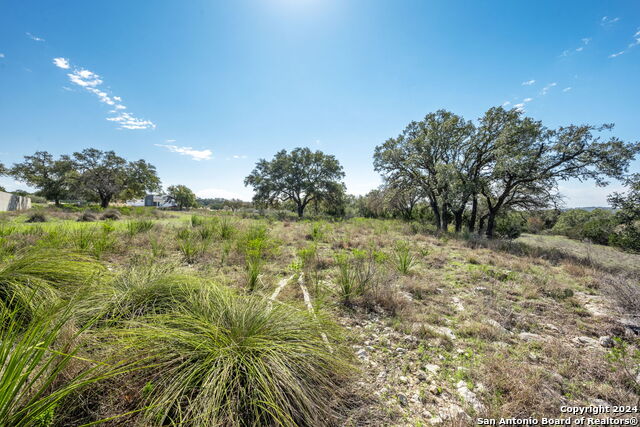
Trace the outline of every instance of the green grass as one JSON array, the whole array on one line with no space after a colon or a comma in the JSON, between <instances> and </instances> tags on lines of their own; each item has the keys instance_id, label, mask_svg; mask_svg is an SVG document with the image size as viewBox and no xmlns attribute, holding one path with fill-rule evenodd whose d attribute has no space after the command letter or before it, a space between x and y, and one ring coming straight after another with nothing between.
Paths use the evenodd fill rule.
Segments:
<instances>
[{"instance_id":1,"label":"green grass","mask_svg":"<svg viewBox=\"0 0 640 427\"><path fill-rule=\"evenodd\" d=\"M0 425L16 427L27 426L50 426L58 416L57 412L69 401L69 397L90 385L129 371L132 367L124 363L111 364L94 362L78 356L79 345L60 343L65 325L71 320L71 311L67 310L37 318L25 329L21 317L16 312L0 307L0 371ZM68 343L72 343L80 336L76 333L66 339ZM72 363L79 365L70 371ZM77 362L82 361L81 367Z\"/></svg>"},{"instance_id":2,"label":"green grass","mask_svg":"<svg viewBox=\"0 0 640 427\"><path fill-rule=\"evenodd\" d=\"M636 272L640 272L640 254L635 254L624 252L612 247L589 243L573 240L563 236L551 235L538 235L524 234L515 241L535 248L539 248L543 250L549 250L558 251L576 259L589 263L593 265L616 270L632 270Z\"/></svg>"}]
</instances>

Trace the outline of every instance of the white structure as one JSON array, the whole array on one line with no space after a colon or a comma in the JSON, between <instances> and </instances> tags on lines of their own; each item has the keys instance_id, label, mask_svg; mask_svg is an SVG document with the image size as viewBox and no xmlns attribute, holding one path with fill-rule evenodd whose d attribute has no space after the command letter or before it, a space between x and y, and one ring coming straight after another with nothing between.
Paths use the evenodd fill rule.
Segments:
<instances>
[{"instance_id":1,"label":"white structure","mask_svg":"<svg viewBox=\"0 0 640 427\"><path fill-rule=\"evenodd\" d=\"M31 199L28 197L19 196L9 193L4 192L0 192L0 211L9 211L26 210L31 208Z\"/></svg>"},{"instance_id":2,"label":"white structure","mask_svg":"<svg viewBox=\"0 0 640 427\"><path fill-rule=\"evenodd\" d=\"M144 199L140 199L127 202L127 205L132 206L158 207L161 208L172 208L178 206L171 200L169 200L169 197L165 195L147 195Z\"/></svg>"}]
</instances>

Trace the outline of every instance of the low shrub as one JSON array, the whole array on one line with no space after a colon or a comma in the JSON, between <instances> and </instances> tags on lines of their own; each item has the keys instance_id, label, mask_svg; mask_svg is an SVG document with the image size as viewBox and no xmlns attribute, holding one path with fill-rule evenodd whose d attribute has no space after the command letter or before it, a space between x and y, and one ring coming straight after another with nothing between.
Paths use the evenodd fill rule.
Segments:
<instances>
[{"instance_id":1,"label":"low shrub","mask_svg":"<svg viewBox=\"0 0 640 427\"><path fill-rule=\"evenodd\" d=\"M47 221L47 218L43 212L34 212L30 214L25 222L30 223L42 223Z\"/></svg>"}]
</instances>

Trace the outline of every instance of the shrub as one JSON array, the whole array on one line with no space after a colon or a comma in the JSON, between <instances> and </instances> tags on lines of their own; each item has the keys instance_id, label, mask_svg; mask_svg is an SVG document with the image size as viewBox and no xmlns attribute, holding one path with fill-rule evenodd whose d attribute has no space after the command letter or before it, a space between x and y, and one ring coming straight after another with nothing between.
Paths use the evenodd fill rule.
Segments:
<instances>
[{"instance_id":1,"label":"shrub","mask_svg":"<svg viewBox=\"0 0 640 427\"><path fill-rule=\"evenodd\" d=\"M636 221L626 224L621 224L615 227L610 236L610 244L611 244L625 250L635 252L640 252L640 221Z\"/></svg>"},{"instance_id":2,"label":"shrub","mask_svg":"<svg viewBox=\"0 0 640 427\"><path fill-rule=\"evenodd\" d=\"M497 217L495 231L497 235L503 238L510 239L514 239L520 236L520 235L524 229L526 221L524 219L519 213L515 212L509 212L503 215Z\"/></svg>"},{"instance_id":3,"label":"shrub","mask_svg":"<svg viewBox=\"0 0 640 427\"><path fill-rule=\"evenodd\" d=\"M42 212L34 212L29 215L29 216L25 222L30 223L42 223L47 221L47 219L44 213Z\"/></svg>"},{"instance_id":4,"label":"shrub","mask_svg":"<svg viewBox=\"0 0 640 427\"><path fill-rule=\"evenodd\" d=\"M122 217L119 211L114 209L110 209L103 212L103 213L100 218L103 220L118 220Z\"/></svg>"},{"instance_id":5,"label":"shrub","mask_svg":"<svg viewBox=\"0 0 640 427\"><path fill-rule=\"evenodd\" d=\"M340 344L336 328L331 324L316 320L310 313L283 305L271 306L267 300L256 296L239 296L224 290L211 288L208 292L196 295L174 313L149 316L129 323L120 333L129 345L142 356L149 355L159 368L152 373L155 390L144 404L148 408L144 416L151 424L160 425L179 423L194 426L233 425L243 426L264 425L325 425L331 422L334 414L332 406L351 367ZM322 338L322 332L330 340L331 348Z\"/></svg>"}]
</instances>

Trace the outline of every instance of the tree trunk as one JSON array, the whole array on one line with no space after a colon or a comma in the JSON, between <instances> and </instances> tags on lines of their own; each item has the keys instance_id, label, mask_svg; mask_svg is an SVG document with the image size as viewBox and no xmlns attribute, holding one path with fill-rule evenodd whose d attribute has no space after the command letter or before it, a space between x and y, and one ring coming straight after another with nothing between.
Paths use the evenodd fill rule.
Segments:
<instances>
[{"instance_id":1,"label":"tree trunk","mask_svg":"<svg viewBox=\"0 0 640 427\"><path fill-rule=\"evenodd\" d=\"M430 200L430 204L434 215L435 223L436 226L438 230L442 230L442 224L440 210L438 205L437 202L433 201Z\"/></svg>"},{"instance_id":2,"label":"tree trunk","mask_svg":"<svg viewBox=\"0 0 640 427\"><path fill-rule=\"evenodd\" d=\"M57 198L55 199L54 200L55 206L57 207L61 206L60 200Z\"/></svg>"},{"instance_id":3,"label":"tree trunk","mask_svg":"<svg viewBox=\"0 0 640 427\"><path fill-rule=\"evenodd\" d=\"M474 195L472 201L472 206L469 220L468 229L469 233L473 233L475 229L475 225L477 216L477 211L478 203L477 196Z\"/></svg>"},{"instance_id":4,"label":"tree trunk","mask_svg":"<svg viewBox=\"0 0 640 427\"><path fill-rule=\"evenodd\" d=\"M481 234L484 228L485 221L487 217L487 214L481 216L479 222L477 230L478 234Z\"/></svg>"},{"instance_id":5,"label":"tree trunk","mask_svg":"<svg viewBox=\"0 0 640 427\"><path fill-rule=\"evenodd\" d=\"M462 227L464 208L463 206L463 208L458 210L454 212L455 228L455 232L458 233L461 231Z\"/></svg>"},{"instance_id":6,"label":"tree trunk","mask_svg":"<svg viewBox=\"0 0 640 427\"><path fill-rule=\"evenodd\" d=\"M491 211L490 211L488 216L487 223L486 237L490 239L493 238L495 226L496 224L496 216L497 210L493 210Z\"/></svg>"},{"instance_id":7,"label":"tree trunk","mask_svg":"<svg viewBox=\"0 0 640 427\"><path fill-rule=\"evenodd\" d=\"M110 200L110 197L102 197L101 195L101 207L104 208L108 208Z\"/></svg>"},{"instance_id":8,"label":"tree trunk","mask_svg":"<svg viewBox=\"0 0 640 427\"><path fill-rule=\"evenodd\" d=\"M299 218L302 218L304 213L305 205L301 203L297 204L297 213Z\"/></svg>"},{"instance_id":9,"label":"tree trunk","mask_svg":"<svg viewBox=\"0 0 640 427\"><path fill-rule=\"evenodd\" d=\"M442 225L441 229L446 232L448 231L448 212L447 205L443 203L441 219Z\"/></svg>"}]
</instances>

